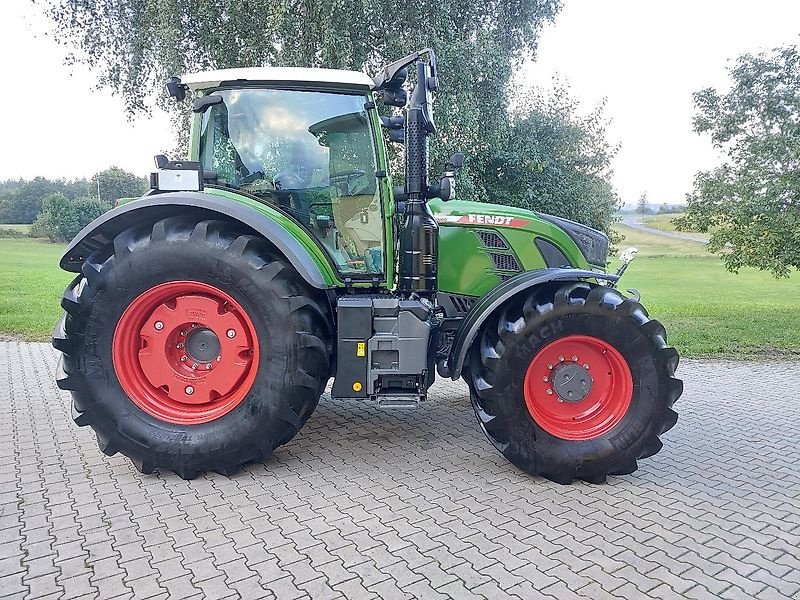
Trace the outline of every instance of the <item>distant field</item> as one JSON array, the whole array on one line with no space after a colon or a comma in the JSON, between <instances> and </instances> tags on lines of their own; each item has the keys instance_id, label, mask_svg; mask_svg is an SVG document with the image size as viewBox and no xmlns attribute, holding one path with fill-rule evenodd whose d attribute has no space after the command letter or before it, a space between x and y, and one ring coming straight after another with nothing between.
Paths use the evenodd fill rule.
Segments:
<instances>
[{"instance_id":1,"label":"distant field","mask_svg":"<svg viewBox=\"0 0 800 600\"><path fill-rule=\"evenodd\" d=\"M800 276L796 274L788 280L776 280L766 273L748 270L737 275L726 272L719 258L706 252L704 245L641 232L621 225L617 229L627 237L620 247L636 246L641 250L622 280L621 289L637 288L648 311L666 326L670 342L676 346L684 357L753 358L800 357L800 321L797 317L797 299L800 295ZM62 293L72 275L59 270L57 264L62 251L62 246L31 239L0 239L0 336L31 340L47 340L61 312L59 304ZM612 268L616 268L617 261L612 259Z\"/></svg>"},{"instance_id":2,"label":"distant field","mask_svg":"<svg viewBox=\"0 0 800 600\"><path fill-rule=\"evenodd\" d=\"M641 218L641 223L649 227L663 231L674 232L678 231L676 227L672 221L677 218L683 215L681 214L658 214L656 215L648 215ZM710 234L689 230L683 230L678 233L687 233L693 236L708 239Z\"/></svg>"},{"instance_id":3,"label":"distant field","mask_svg":"<svg viewBox=\"0 0 800 600\"><path fill-rule=\"evenodd\" d=\"M21 233L28 234L32 226L33 225L27 224L0 224L0 229L7 229L17 231Z\"/></svg>"}]
</instances>

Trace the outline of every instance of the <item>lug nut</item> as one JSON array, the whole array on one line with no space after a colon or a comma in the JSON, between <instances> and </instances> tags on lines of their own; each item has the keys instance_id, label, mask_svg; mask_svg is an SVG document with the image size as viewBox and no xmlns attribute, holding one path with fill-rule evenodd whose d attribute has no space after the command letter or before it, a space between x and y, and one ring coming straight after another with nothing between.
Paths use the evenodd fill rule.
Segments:
<instances>
[{"instance_id":1,"label":"lug nut","mask_svg":"<svg viewBox=\"0 0 800 600\"><path fill-rule=\"evenodd\" d=\"M216 360L217 361L219 361L217 362L221 361L221 355L217 357Z\"/></svg>"},{"instance_id":2,"label":"lug nut","mask_svg":"<svg viewBox=\"0 0 800 600\"><path fill-rule=\"evenodd\" d=\"M197 364L193 364L192 367L193 370L197 370L198 366Z\"/></svg>"},{"instance_id":3,"label":"lug nut","mask_svg":"<svg viewBox=\"0 0 800 600\"><path fill-rule=\"evenodd\" d=\"M191 326L193 328L195 328L199 325L196 323L192 323Z\"/></svg>"},{"instance_id":4,"label":"lug nut","mask_svg":"<svg viewBox=\"0 0 800 600\"><path fill-rule=\"evenodd\" d=\"M180 335L184 337L188 334L187 333L185 330L181 330L183 331L180 331Z\"/></svg>"},{"instance_id":5,"label":"lug nut","mask_svg":"<svg viewBox=\"0 0 800 600\"><path fill-rule=\"evenodd\" d=\"M559 403L563 403L564 401L563 399L559 397L558 400Z\"/></svg>"},{"instance_id":6,"label":"lug nut","mask_svg":"<svg viewBox=\"0 0 800 600\"><path fill-rule=\"evenodd\" d=\"M164 326L163 322L159 321L156 321L154 325L154 326L156 330L160 331L162 330Z\"/></svg>"},{"instance_id":7,"label":"lug nut","mask_svg":"<svg viewBox=\"0 0 800 600\"><path fill-rule=\"evenodd\" d=\"M235 330L231 329L230 329L228 330L227 330L226 334L228 338L233 339L236 335L236 334Z\"/></svg>"},{"instance_id":8,"label":"lug nut","mask_svg":"<svg viewBox=\"0 0 800 600\"><path fill-rule=\"evenodd\" d=\"M563 362L565 360L563 355L560 355L558 358L560 362Z\"/></svg>"},{"instance_id":9,"label":"lug nut","mask_svg":"<svg viewBox=\"0 0 800 600\"><path fill-rule=\"evenodd\" d=\"M552 395L553 393L552 389L547 389L546 392L548 395Z\"/></svg>"},{"instance_id":10,"label":"lug nut","mask_svg":"<svg viewBox=\"0 0 800 600\"><path fill-rule=\"evenodd\" d=\"M180 357L181 362L185 362L187 361L187 357L184 355Z\"/></svg>"},{"instance_id":11,"label":"lug nut","mask_svg":"<svg viewBox=\"0 0 800 600\"><path fill-rule=\"evenodd\" d=\"M550 379L546 376L544 376L542 380L544 381L542 382L548 382L549 380Z\"/></svg>"},{"instance_id":12,"label":"lug nut","mask_svg":"<svg viewBox=\"0 0 800 600\"><path fill-rule=\"evenodd\" d=\"M576 362L578 361L578 357L575 355L572 356L572 361Z\"/></svg>"},{"instance_id":13,"label":"lug nut","mask_svg":"<svg viewBox=\"0 0 800 600\"><path fill-rule=\"evenodd\" d=\"M206 370L211 370L213 366L211 363L209 363L205 365Z\"/></svg>"},{"instance_id":14,"label":"lug nut","mask_svg":"<svg viewBox=\"0 0 800 600\"><path fill-rule=\"evenodd\" d=\"M176 346L177 349L181 349L184 348L184 344L182 343L178 343Z\"/></svg>"},{"instance_id":15,"label":"lug nut","mask_svg":"<svg viewBox=\"0 0 800 600\"><path fill-rule=\"evenodd\" d=\"M553 365L552 364L549 364L548 363L547 368L551 370L553 369Z\"/></svg>"},{"instance_id":16,"label":"lug nut","mask_svg":"<svg viewBox=\"0 0 800 600\"><path fill-rule=\"evenodd\" d=\"M584 369L588 370L589 368L589 364L587 363L585 363L582 365Z\"/></svg>"},{"instance_id":17,"label":"lug nut","mask_svg":"<svg viewBox=\"0 0 800 600\"><path fill-rule=\"evenodd\" d=\"M187 386L185 389L185 393L188 395L192 395L194 392L194 388L191 386Z\"/></svg>"}]
</instances>

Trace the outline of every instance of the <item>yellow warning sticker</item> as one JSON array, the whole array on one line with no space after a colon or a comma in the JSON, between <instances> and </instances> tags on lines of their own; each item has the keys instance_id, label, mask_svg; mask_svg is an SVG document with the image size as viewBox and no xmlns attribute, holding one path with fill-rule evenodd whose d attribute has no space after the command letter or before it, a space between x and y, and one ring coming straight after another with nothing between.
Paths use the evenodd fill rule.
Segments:
<instances>
[{"instance_id":1,"label":"yellow warning sticker","mask_svg":"<svg viewBox=\"0 0 800 600\"><path fill-rule=\"evenodd\" d=\"M365 355L365 346L366 346L365 342L358 342L357 345L357 351L356 353L357 357L364 357Z\"/></svg>"}]
</instances>

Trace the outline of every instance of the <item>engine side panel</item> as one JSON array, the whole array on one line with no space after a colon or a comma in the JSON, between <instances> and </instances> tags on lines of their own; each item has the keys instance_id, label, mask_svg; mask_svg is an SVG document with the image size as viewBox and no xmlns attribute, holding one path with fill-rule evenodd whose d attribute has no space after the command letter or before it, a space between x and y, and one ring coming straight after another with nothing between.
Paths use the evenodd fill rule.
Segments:
<instances>
[{"instance_id":1,"label":"engine side panel","mask_svg":"<svg viewBox=\"0 0 800 600\"><path fill-rule=\"evenodd\" d=\"M439 250L438 267L440 292L479 297L484 295L504 281L523 272L548 268L567 267L582 269L591 268L575 243L562 229L527 210L490 204L462 201L443 202L435 200L428 203L439 224Z\"/></svg>"}]
</instances>

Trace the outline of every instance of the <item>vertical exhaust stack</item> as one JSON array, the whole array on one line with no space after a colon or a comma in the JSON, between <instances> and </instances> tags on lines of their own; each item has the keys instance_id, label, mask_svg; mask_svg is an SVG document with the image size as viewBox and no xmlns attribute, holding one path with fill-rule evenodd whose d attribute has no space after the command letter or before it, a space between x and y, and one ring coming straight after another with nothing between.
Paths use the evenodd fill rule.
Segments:
<instances>
[{"instance_id":1,"label":"vertical exhaust stack","mask_svg":"<svg viewBox=\"0 0 800 600\"><path fill-rule=\"evenodd\" d=\"M405 153L405 208L399 230L399 272L398 289L404 292L414 292L427 296L432 295L437 289L438 226L427 205L429 189L427 172L428 168L428 136L436 133L432 110L432 93L438 86L438 79L435 75L435 59L431 51L431 62L417 61L417 81L406 112Z\"/></svg>"}]
</instances>

